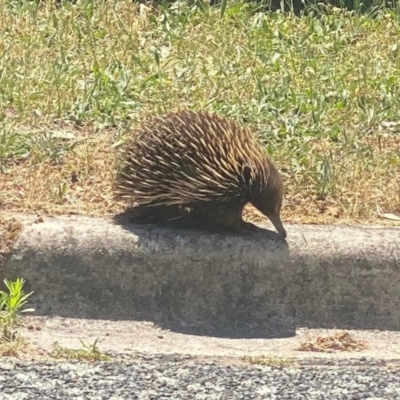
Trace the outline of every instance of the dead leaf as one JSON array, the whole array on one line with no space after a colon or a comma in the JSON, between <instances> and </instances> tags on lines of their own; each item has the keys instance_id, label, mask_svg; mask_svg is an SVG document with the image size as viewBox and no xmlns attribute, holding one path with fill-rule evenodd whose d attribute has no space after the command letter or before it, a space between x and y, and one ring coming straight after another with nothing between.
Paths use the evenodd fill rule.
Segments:
<instances>
[{"instance_id":1,"label":"dead leaf","mask_svg":"<svg viewBox=\"0 0 400 400\"><path fill-rule=\"evenodd\" d=\"M383 218L395 221L400 221L400 217L394 214L390 213L384 213L382 214L382 218Z\"/></svg>"}]
</instances>

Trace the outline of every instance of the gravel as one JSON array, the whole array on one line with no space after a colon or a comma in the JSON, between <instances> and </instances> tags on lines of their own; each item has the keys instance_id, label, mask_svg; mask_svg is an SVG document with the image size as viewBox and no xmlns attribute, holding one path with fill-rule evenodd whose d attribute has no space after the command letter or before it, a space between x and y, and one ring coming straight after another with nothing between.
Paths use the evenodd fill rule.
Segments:
<instances>
[{"instance_id":1,"label":"gravel","mask_svg":"<svg viewBox=\"0 0 400 400\"><path fill-rule=\"evenodd\" d=\"M127 363L105 362L92 364L88 363L61 362L53 363L12 363L2 360L0 364L0 400L50 399L133 400L165 400L170 399L181 400L280 399L284 400L317 399L370 400L391 399L400 399L400 372L374 367L363 368L345 367L319 367L283 368L232 366L218 365L210 363L142 362Z\"/></svg>"}]
</instances>

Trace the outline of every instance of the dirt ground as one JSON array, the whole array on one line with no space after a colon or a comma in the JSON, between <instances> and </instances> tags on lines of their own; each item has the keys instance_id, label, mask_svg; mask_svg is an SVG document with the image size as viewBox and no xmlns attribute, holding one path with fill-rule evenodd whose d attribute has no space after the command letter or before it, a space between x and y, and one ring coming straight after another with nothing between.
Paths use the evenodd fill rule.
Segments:
<instances>
[{"instance_id":1,"label":"dirt ground","mask_svg":"<svg viewBox=\"0 0 400 400\"><path fill-rule=\"evenodd\" d=\"M188 335L160 329L151 322L89 320L52 317L24 317L25 326L19 332L28 344L25 350L19 354L19 359L32 360L48 359L54 342L69 349L82 349L82 342L91 346L97 338L98 349L103 353L112 355L113 359L130 360L163 355L166 361L176 360L202 361L233 364L248 364L262 356L271 360L289 360L291 364L331 365L335 364L373 362L377 365L384 365L400 368L400 332L374 331L350 331L320 330L302 328L298 329L294 337L279 339L235 339ZM343 351L327 349L323 352L307 351L299 351L300 344L309 343L320 337L337 337L332 342L338 342L338 336L349 335L351 341L361 350Z\"/></svg>"}]
</instances>

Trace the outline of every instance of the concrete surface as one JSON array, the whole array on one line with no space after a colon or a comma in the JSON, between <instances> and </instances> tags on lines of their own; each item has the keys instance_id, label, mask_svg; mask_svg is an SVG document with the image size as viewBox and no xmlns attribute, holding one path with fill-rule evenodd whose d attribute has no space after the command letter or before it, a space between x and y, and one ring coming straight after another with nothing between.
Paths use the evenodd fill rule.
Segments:
<instances>
[{"instance_id":1,"label":"concrete surface","mask_svg":"<svg viewBox=\"0 0 400 400\"><path fill-rule=\"evenodd\" d=\"M226 235L192 231L116 224L115 221L82 217L46 218L43 222L26 222L24 230L5 265L4 275L11 279L22 277L27 280L26 289L35 291L29 302L37 310L36 315L57 315L65 317L117 320L147 320L177 332L230 337L291 337L298 326L313 328L400 330L400 228L292 226L285 224L288 232L287 243L281 241L275 233L264 230L243 236Z\"/></svg>"},{"instance_id":2,"label":"concrete surface","mask_svg":"<svg viewBox=\"0 0 400 400\"><path fill-rule=\"evenodd\" d=\"M30 347L19 355L19 359L40 360L51 352L54 342L67 349L82 349L82 343L92 345L96 339L99 350L120 359L128 360L140 355L164 355L165 360L178 355L208 362L223 362L229 364L243 363L242 357L257 357L261 356L275 359L298 360L302 365L313 364L326 366L330 365L363 364L367 361L400 366L400 332L382 331L352 330L350 333L353 343L366 345L356 349L348 347L343 351L327 349L323 352L307 351L300 351L302 342L308 343L316 338L337 337L343 332L332 330L297 328L295 336L282 338L226 338L183 334L163 329L150 322L97 320L57 317L36 317L28 316L24 318L25 326L18 330Z\"/></svg>"}]
</instances>

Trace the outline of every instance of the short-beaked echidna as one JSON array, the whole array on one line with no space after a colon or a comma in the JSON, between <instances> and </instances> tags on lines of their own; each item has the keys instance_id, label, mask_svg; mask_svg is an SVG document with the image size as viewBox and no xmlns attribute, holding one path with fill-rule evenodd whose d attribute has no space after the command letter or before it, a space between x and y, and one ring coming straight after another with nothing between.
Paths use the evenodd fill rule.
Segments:
<instances>
[{"instance_id":1,"label":"short-beaked echidna","mask_svg":"<svg viewBox=\"0 0 400 400\"><path fill-rule=\"evenodd\" d=\"M271 220L281 237L286 238L286 232L281 222L280 213L283 196L283 186L280 174L250 132L228 119L211 113L183 110L154 118L144 124L129 137L122 152L115 188L116 194L120 199L136 204L138 209L142 209L143 215L163 218L172 210L186 210L191 221L196 221L198 226L215 229L226 229L239 231L243 228L255 228L252 224L243 221L242 212L246 203L250 203Z\"/></svg>"}]
</instances>

